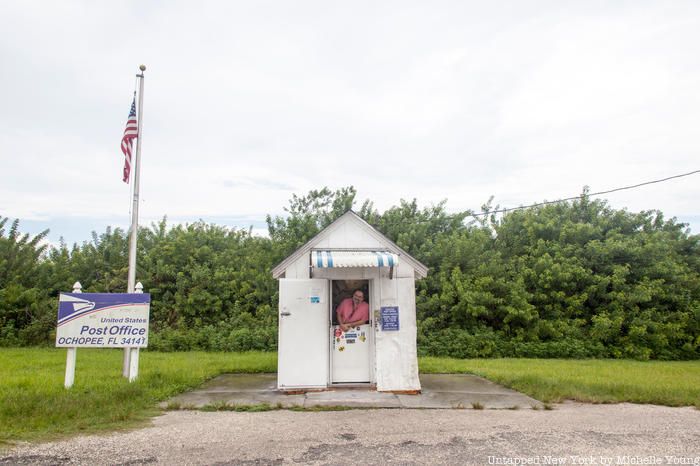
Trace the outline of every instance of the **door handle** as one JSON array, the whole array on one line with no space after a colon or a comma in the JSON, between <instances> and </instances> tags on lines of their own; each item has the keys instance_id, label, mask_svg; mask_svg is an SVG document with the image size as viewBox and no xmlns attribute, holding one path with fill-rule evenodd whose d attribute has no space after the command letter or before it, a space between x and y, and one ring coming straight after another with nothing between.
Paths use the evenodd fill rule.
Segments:
<instances>
[{"instance_id":1,"label":"door handle","mask_svg":"<svg viewBox=\"0 0 700 466\"><path fill-rule=\"evenodd\" d=\"M281 312L280 315L283 316L287 316L291 315L291 313L289 312L284 311L286 312Z\"/></svg>"}]
</instances>

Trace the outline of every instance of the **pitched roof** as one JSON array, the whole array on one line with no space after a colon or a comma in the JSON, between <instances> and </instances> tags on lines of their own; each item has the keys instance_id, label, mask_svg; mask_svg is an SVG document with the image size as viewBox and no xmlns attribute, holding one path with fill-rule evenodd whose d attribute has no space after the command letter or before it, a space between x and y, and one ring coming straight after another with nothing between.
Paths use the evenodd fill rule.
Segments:
<instances>
[{"instance_id":1,"label":"pitched roof","mask_svg":"<svg viewBox=\"0 0 700 466\"><path fill-rule=\"evenodd\" d=\"M401 248L354 212L355 211L349 210L325 228L272 269L272 274L274 278L280 278L289 266L305 254L309 254L315 245L331 234L337 225L342 221L348 220L354 222L364 229L375 239L389 251L399 255L401 259L414 269L417 278L424 278L427 274L428 268Z\"/></svg>"}]
</instances>

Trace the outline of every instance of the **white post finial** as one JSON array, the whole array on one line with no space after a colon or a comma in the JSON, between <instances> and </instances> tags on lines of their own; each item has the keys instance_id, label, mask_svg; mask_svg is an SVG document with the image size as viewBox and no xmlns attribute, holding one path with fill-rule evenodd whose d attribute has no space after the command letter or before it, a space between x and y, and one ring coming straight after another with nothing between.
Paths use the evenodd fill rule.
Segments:
<instances>
[{"instance_id":1,"label":"white post finial","mask_svg":"<svg viewBox=\"0 0 700 466\"><path fill-rule=\"evenodd\" d=\"M79 281L76 281L73 285L73 293L82 293L82 286Z\"/></svg>"},{"instance_id":2,"label":"white post finial","mask_svg":"<svg viewBox=\"0 0 700 466\"><path fill-rule=\"evenodd\" d=\"M135 286L135 293L143 293L143 286L141 282L137 282Z\"/></svg>"}]
</instances>

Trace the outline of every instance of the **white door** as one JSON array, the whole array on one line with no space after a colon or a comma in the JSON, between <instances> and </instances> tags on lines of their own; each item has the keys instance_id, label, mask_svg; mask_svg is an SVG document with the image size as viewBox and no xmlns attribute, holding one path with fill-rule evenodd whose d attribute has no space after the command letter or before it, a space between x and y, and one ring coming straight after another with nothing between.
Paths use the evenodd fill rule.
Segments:
<instances>
[{"instance_id":1,"label":"white door","mask_svg":"<svg viewBox=\"0 0 700 466\"><path fill-rule=\"evenodd\" d=\"M370 324L364 324L350 329L344 333L339 325L331 328L332 378L332 383L368 383L370 380Z\"/></svg>"},{"instance_id":2,"label":"white door","mask_svg":"<svg viewBox=\"0 0 700 466\"><path fill-rule=\"evenodd\" d=\"M278 389L313 387L326 387L328 382L328 364L329 345L328 336L329 282L325 279L280 279L279 311L278 370Z\"/></svg>"}]
</instances>

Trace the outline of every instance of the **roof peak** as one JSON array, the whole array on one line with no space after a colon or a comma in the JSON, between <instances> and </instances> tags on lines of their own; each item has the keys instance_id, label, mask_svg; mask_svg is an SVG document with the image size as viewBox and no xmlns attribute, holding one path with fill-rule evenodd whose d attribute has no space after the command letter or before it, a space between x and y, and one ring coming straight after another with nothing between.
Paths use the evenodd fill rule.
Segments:
<instances>
[{"instance_id":1,"label":"roof peak","mask_svg":"<svg viewBox=\"0 0 700 466\"><path fill-rule=\"evenodd\" d=\"M343 219L348 218L357 223L363 228L367 230L376 240L385 245L388 250L396 253L402 256L404 261L408 262L414 269L419 278L424 278L427 274L428 268L404 250L365 220L351 208L350 208L315 235L308 241L273 268L272 273L274 278L279 278L286 270L288 266L304 254L309 253L320 240L329 235ZM347 249L359 249L348 245ZM327 249L336 249L334 248L324 248Z\"/></svg>"}]
</instances>

